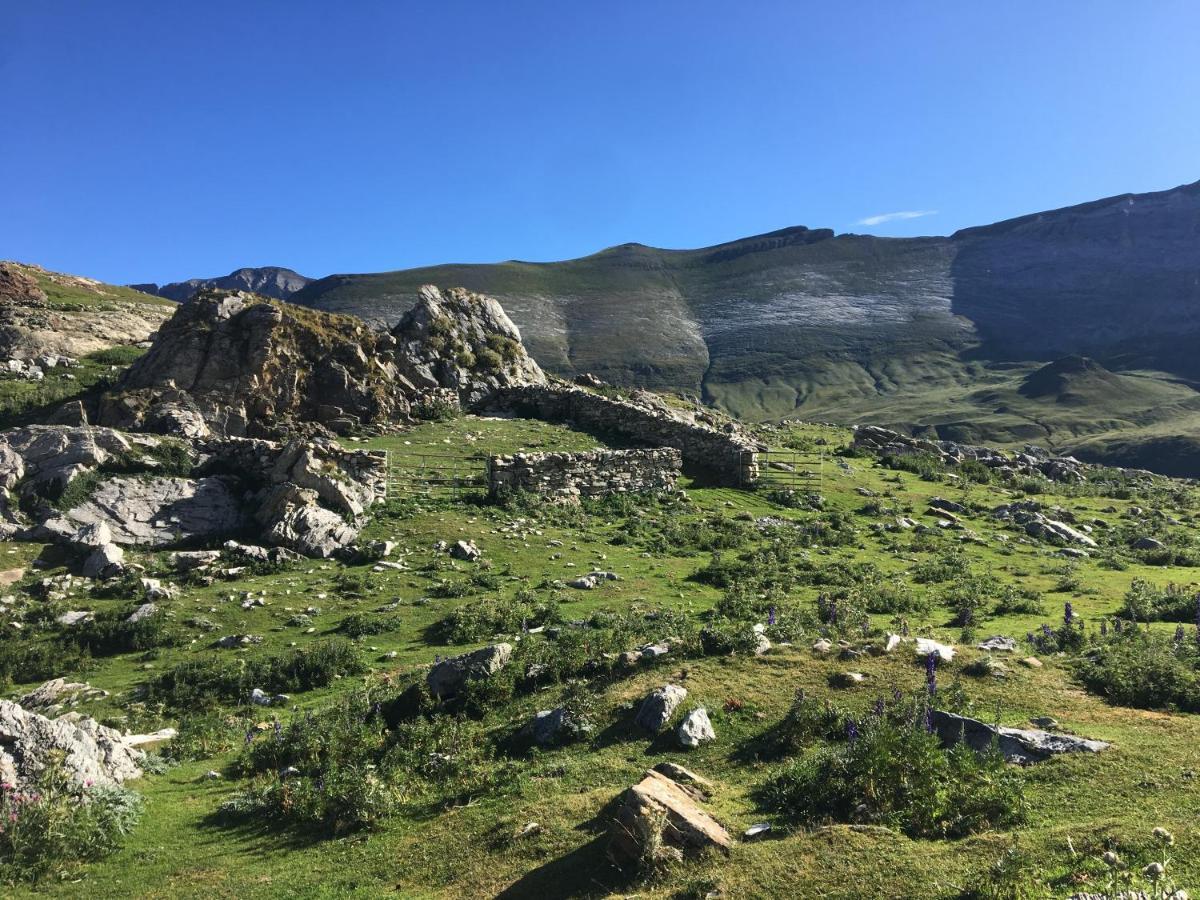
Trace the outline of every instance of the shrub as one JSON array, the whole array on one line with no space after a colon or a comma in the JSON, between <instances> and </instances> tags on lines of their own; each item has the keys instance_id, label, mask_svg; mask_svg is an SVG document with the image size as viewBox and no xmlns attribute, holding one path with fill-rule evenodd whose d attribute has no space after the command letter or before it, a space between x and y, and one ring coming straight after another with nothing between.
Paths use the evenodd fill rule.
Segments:
<instances>
[{"instance_id":1,"label":"shrub","mask_svg":"<svg viewBox=\"0 0 1200 900\"><path fill-rule=\"evenodd\" d=\"M1200 679L1196 646L1191 642L1179 643L1164 635L1138 629L1131 625L1126 625L1092 648L1076 662L1079 677L1088 689L1121 705L1149 709L1175 708L1190 712L1200 712Z\"/></svg>"},{"instance_id":2,"label":"shrub","mask_svg":"<svg viewBox=\"0 0 1200 900\"><path fill-rule=\"evenodd\" d=\"M257 687L269 693L304 691L326 686L339 676L362 673L365 669L353 645L344 639L326 639L304 647L269 656L229 659L221 657L202 657L182 662L149 681L146 687L146 699L159 700L176 709L194 709L224 703L237 703L245 700L250 691Z\"/></svg>"},{"instance_id":3,"label":"shrub","mask_svg":"<svg viewBox=\"0 0 1200 900\"><path fill-rule=\"evenodd\" d=\"M881 458L881 463L891 469L910 472L916 474L924 480L932 482L937 482L944 479L946 468L940 457L928 452L920 452L915 454L895 455L888 455Z\"/></svg>"},{"instance_id":4,"label":"shrub","mask_svg":"<svg viewBox=\"0 0 1200 900\"><path fill-rule=\"evenodd\" d=\"M436 626L437 635L446 643L459 644L483 640L499 633L517 633L527 628L538 627L557 623L562 620L557 606L543 602L482 598L461 605L448 613Z\"/></svg>"},{"instance_id":5,"label":"shrub","mask_svg":"<svg viewBox=\"0 0 1200 900\"><path fill-rule=\"evenodd\" d=\"M876 712L860 722L846 721L843 742L836 744L821 743L801 755L759 789L760 801L792 821L806 824L867 822L899 828L912 837L956 837L992 827L1016 824L1025 817L1024 778L1019 769L1007 766L997 749L981 755L961 743L945 751L938 737L924 726L921 706L917 705L906 711ZM829 723L825 715L818 715L815 721L802 725L818 731Z\"/></svg>"},{"instance_id":6,"label":"shrub","mask_svg":"<svg viewBox=\"0 0 1200 900\"><path fill-rule=\"evenodd\" d=\"M397 615L358 612L346 616L337 627L339 631L352 639L366 636L377 635L396 630L401 624L401 617Z\"/></svg>"},{"instance_id":7,"label":"shrub","mask_svg":"<svg viewBox=\"0 0 1200 900\"><path fill-rule=\"evenodd\" d=\"M912 579L919 584L940 583L970 575L969 562L965 554L958 551L941 555L935 559L923 561L912 568Z\"/></svg>"},{"instance_id":8,"label":"shrub","mask_svg":"<svg viewBox=\"0 0 1200 900\"><path fill-rule=\"evenodd\" d=\"M159 611L135 621L128 620L135 607L118 610L105 610L97 612L93 617L68 629L58 636L58 642L62 645L75 647L94 656L107 656L122 652L141 651L180 644L183 640L181 635L169 628L165 616Z\"/></svg>"},{"instance_id":9,"label":"shrub","mask_svg":"<svg viewBox=\"0 0 1200 900\"><path fill-rule=\"evenodd\" d=\"M1044 614L1045 610L1044 604L1040 596L1036 591L1029 589L1019 589L1011 585L1006 585L1001 588L999 597L993 610L994 615L1039 615Z\"/></svg>"},{"instance_id":10,"label":"shrub","mask_svg":"<svg viewBox=\"0 0 1200 900\"><path fill-rule=\"evenodd\" d=\"M1120 617L1133 621L1148 622L1152 621L1195 622L1200 616L1200 594L1172 583L1163 588L1158 588L1144 579L1134 578L1124 598L1124 602L1118 613Z\"/></svg>"},{"instance_id":11,"label":"shrub","mask_svg":"<svg viewBox=\"0 0 1200 900\"><path fill-rule=\"evenodd\" d=\"M31 787L25 790L17 790L11 785L0 786L0 875L9 884L19 881L35 882L49 875L63 875L82 862L98 859L118 848L136 823L141 813L141 798L136 794L118 787L95 787L79 785L63 767L61 756L53 756Z\"/></svg>"},{"instance_id":12,"label":"shrub","mask_svg":"<svg viewBox=\"0 0 1200 900\"><path fill-rule=\"evenodd\" d=\"M165 746L163 753L166 758L180 762L213 758L236 749L244 744L245 737L254 723L252 719L220 712L210 712L196 715L185 716L178 722L177 736Z\"/></svg>"},{"instance_id":13,"label":"shrub","mask_svg":"<svg viewBox=\"0 0 1200 900\"><path fill-rule=\"evenodd\" d=\"M18 640L0 640L0 684L10 684L15 681L25 682L49 680L69 672L80 672L91 666L91 655L74 647L64 647L53 643L22 638Z\"/></svg>"}]
</instances>

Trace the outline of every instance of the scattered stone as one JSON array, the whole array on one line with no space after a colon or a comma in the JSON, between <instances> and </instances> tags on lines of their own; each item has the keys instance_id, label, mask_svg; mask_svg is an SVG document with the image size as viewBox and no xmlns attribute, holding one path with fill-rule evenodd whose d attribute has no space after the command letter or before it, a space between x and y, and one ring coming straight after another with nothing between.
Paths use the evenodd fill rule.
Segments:
<instances>
[{"instance_id":1,"label":"scattered stone","mask_svg":"<svg viewBox=\"0 0 1200 900\"><path fill-rule=\"evenodd\" d=\"M706 709L701 707L693 710L684 717L677 730L677 737L681 746L685 748L694 748L705 742L716 740L716 735L708 715Z\"/></svg>"},{"instance_id":2,"label":"scattered stone","mask_svg":"<svg viewBox=\"0 0 1200 900\"><path fill-rule=\"evenodd\" d=\"M79 683L69 682L60 677L45 682L37 688L19 699L18 703L27 710L34 709L45 709L68 703L73 704L82 700L100 699L108 696L108 692L94 687L85 682Z\"/></svg>"},{"instance_id":3,"label":"scattered stone","mask_svg":"<svg viewBox=\"0 0 1200 900\"><path fill-rule=\"evenodd\" d=\"M1043 664L1040 659L1033 657L1027 657L1020 660L1021 664L1030 668L1042 668Z\"/></svg>"},{"instance_id":4,"label":"scattered stone","mask_svg":"<svg viewBox=\"0 0 1200 900\"><path fill-rule=\"evenodd\" d=\"M618 866L639 865L650 855L660 853L675 859L697 855L712 848L727 854L731 846L731 839L727 831L696 803L693 797L678 784L658 771L649 770L640 782L628 789L621 798L620 806L610 829L608 856Z\"/></svg>"},{"instance_id":5,"label":"scattered stone","mask_svg":"<svg viewBox=\"0 0 1200 900\"><path fill-rule=\"evenodd\" d=\"M1006 652L1015 652L1018 648L1017 641L1009 636L991 636L978 644L977 648L983 650L993 652L1003 651Z\"/></svg>"},{"instance_id":6,"label":"scattered stone","mask_svg":"<svg viewBox=\"0 0 1200 900\"><path fill-rule=\"evenodd\" d=\"M951 646L943 644L928 638L916 638L916 652L919 657L924 658L932 654L937 656L939 662L948 662L952 661L955 655L955 649Z\"/></svg>"},{"instance_id":7,"label":"scattered stone","mask_svg":"<svg viewBox=\"0 0 1200 900\"><path fill-rule=\"evenodd\" d=\"M482 553L473 541L459 540L450 548L450 554L453 558L465 561L476 562L482 558Z\"/></svg>"},{"instance_id":8,"label":"scattered stone","mask_svg":"<svg viewBox=\"0 0 1200 900\"><path fill-rule=\"evenodd\" d=\"M658 732L670 719L679 705L687 697L687 690L680 686L668 684L653 690L643 701L635 718L635 724L651 732Z\"/></svg>"},{"instance_id":9,"label":"scattered stone","mask_svg":"<svg viewBox=\"0 0 1200 900\"><path fill-rule=\"evenodd\" d=\"M130 746L119 732L101 725L93 719L70 713L53 720L26 710L12 701L0 700L0 781L22 787L28 785L45 766L52 751L63 754L63 763L71 778L81 784L109 785L140 777L145 753Z\"/></svg>"},{"instance_id":10,"label":"scattered stone","mask_svg":"<svg viewBox=\"0 0 1200 900\"><path fill-rule=\"evenodd\" d=\"M147 602L142 604L127 617L126 622L131 623L136 623L148 618L156 614L159 608L154 602Z\"/></svg>"},{"instance_id":11,"label":"scattered stone","mask_svg":"<svg viewBox=\"0 0 1200 900\"><path fill-rule=\"evenodd\" d=\"M560 707L552 710L543 710L536 713L523 730L523 734L531 739L540 746L550 746L557 742L567 720L567 712L565 708Z\"/></svg>"},{"instance_id":12,"label":"scattered stone","mask_svg":"<svg viewBox=\"0 0 1200 900\"><path fill-rule=\"evenodd\" d=\"M1131 543L1131 549L1138 550L1160 550L1165 548L1165 544L1161 541L1149 536L1141 536Z\"/></svg>"},{"instance_id":13,"label":"scattered stone","mask_svg":"<svg viewBox=\"0 0 1200 900\"><path fill-rule=\"evenodd\" d=\"M757 823L746 829L743 833L743 839L747 841L755 840L764 836L772 830L772 826L768 823Z\"/></svg>"},{"instance_id":14,"label":"scattered stone","mask_svg":"<svg viewBox=\"0 0 1200 900\"><path fill-rule=\"evenodd\" d=\"M862 673L849 671L837 673L831 677L831 683L836 687L848 688L864 682L867 677Z\"/></svg>"}]
</instances>

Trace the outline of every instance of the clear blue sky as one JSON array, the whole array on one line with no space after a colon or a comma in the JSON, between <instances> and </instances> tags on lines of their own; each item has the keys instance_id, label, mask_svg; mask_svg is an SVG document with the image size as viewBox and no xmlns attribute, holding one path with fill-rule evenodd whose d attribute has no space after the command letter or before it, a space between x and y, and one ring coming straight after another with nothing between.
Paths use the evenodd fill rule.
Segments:
<instances>
[{"instance_id":1,"label":"clear blue sky","mask_svg":"<svg viewBox=\"0 0 1200 900\"><path fill-rule=\"evenodd\" d=\"M1160 189L1200 179L1200 7L1192 0L775 2L504 0L416 2L217 0L0 0L0 255L116 282L218 275L241 265L285 264L309 275L385 270L439 262L569 258L629 240L673 248L699 246L795 224L890 235L932 234L1127 191ZM858 224L883 214L924 211L931 215Z\"/></svg>"}]
</instances>

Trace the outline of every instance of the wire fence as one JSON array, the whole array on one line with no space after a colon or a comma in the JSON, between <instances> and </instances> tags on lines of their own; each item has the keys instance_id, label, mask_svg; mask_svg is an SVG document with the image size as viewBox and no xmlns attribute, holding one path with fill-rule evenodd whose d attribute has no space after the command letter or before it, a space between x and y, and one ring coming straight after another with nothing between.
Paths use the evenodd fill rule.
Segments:
<instances>
[{"instance_id":1,"label":"wire fence","mask_svg":"<svg viewBox=\"0 0 1200 900\"><path fill-rule=\"evenodd\" d=\"M465 493L487 489L487 456L467 453L430 453L389 450L387 457L387 499L419 497L460 497Z\"/></svg>"}]
</instances>

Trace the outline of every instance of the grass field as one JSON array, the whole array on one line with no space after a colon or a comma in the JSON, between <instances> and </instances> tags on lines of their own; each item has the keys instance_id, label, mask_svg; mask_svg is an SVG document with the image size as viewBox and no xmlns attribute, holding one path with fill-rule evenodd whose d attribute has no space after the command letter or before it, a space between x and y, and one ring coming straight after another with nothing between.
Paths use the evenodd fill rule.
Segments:
<instances>
[{"instance_id":1,"label":"grass field","mask_svg":"<svg viewBox=\"0 0 1200 900\"><path fill-rule=\"evenodd\" d=\"M355 639L356 654L369 670L294 696L286 708L223 707L226 714L285 724L366 688L381 695L413 678L435 659L491 642L451 643L439 622L484 596L507 601L534 594L568 622L614 612L676 611L701 627L724 591L694 577L714 556L688 539L687 525L719 518L744 541L721 555L728 559L778 540L777 532L753 524L760 516L805 523L844 518L850 538L799 549L797 570L833 573L866 561L929 607L903 614L911 631L957 644L961 655L941 676L941 691L980 717L1018 726L1034 716L1053 716L1065 729L1114 744L1104 754L1060 757L1027 769L1025 824L953 840L911 838L888 828L798 827L761 805L757 789L788 763L769 741L798 691L864 713L880 696L923 689L925 673L908 644L890 655L845 661L811 652L816 630L763 655L667 656L622 678L600 679L593 686L599 728L591 739L544 751L516 747L510 738L536 710L554 707L564 689L555 683L502 700L470 723L470 753L482 753L478 779L447 793L408 784L401 810L376 829L329 836L263 819L230 823L217 811L245 781L238 764L245 742L131 783L147 800L143 820L118 853L55 880L9 888L10 895L178 897L664 897L1057 897L1104 884L1100 853L1114 848L1132 862L1151 858L1150 829L1165 826L1177 837L1170 870L1181 887L1200 887L1200 716L1116 706L1082 688L1066 655L1039 654L1044 667L1030 669L1008 659L1005 677L970 677L974 641L997 633L1017 637L1062 620L1064 602L1092 626L1118 609L1133 579L1195 586L1200 570L1153 564L1121 549L1125 534L1144 526L1184 546L1194 539L1195 489L1175 481L1102 491L1046 486L1038 500L1114 526L1094 533L1104 549L1078 561L1005 528L984 510L1019 496L1008 486L922 479L860 458L832 458L822 467L822 511L787 509L760 493L687 486L687 501L557 508L489 506L476 497L421 499L399 495L378 511L365 537L395 541L403 572L317 561L210 585L184 584L181 597L167 603L171 625L186 637L182 645L97 657L68 672L112 693L80 709L110 723L145 730L197 716L135 699L139 686L187 658L255 658L342 635L346 617L360 612L387 623L384 631ZM736 844L730 858L683 863L644 881L631 880L604 860L604 835L613 799L656 761L677 760L716 783L710 810L735 835L758 821L776 824L768 840ZM398 452L508 452L520 449L588 449L596 440L559 427L527 421L463 418L368 442ZM953 550L964 554L971 572L1040 596L1043 611L1000 615L985 606L969 643L940 599L955 582L918 582L913 577ZM685 753L667 737L651 738L631 726L635 702L665 681L688 687L687 709L703 704L712 717L718 741ZM929 534L873 529L902 513L933 526L926 509L933 495L964 503L963 530L933 528ZM775 443L836 448L850 439L846 429L797 426L770 436ZM432 545L462 538L475 539L488 566L452 562ZM100 598L80 592L58 603L69 609L127 609L135 597ZM564 590L555 583L595 568L621 576L592 591ZM786 601L807 609L831 582L791 586ZM263 643L246 650L213 649L214 639L229 634L261 635ZM859 687L834 689L830 677L853 668L867 677ZM25 629L23 641L52 642L60 629L53 624ZM1011 851L1012 880L988 878L988 872ZM874 630L898 629L895 613L871 615ZM13 565L25 565L28 547L5 545ZM57 571L30 568L22 585ZM155 571L166 562L148 555L141 560ZM242 608L247 596L261 597L265 605ZM12 684L13 697L38 682Z\"/></svg>"}]
</instances>

